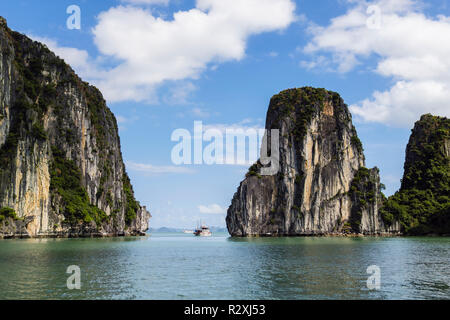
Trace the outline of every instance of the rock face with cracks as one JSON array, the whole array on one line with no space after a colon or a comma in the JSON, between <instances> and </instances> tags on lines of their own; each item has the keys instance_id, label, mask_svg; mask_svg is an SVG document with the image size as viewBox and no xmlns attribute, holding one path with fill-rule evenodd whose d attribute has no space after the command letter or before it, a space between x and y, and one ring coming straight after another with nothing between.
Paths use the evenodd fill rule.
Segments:
<instances>
[{"instance_id":1,"label":"rock face with cracks","mask_svg":"<svg viewBox=\"0 0 450 320\"><path fill-rule=\"evenodd\" d=\"M236 192L227 213L226 222L229 233L233 236L294 236L355 234L376 235L399 234L399 224L394 221L387 227L378 211L385 199L380 190L379 172L377 168L366 169L362 145L358 137L347 106L338 94L324 89L306 87L286 90L272 97L266 119L267 139L269 152L275 152L270 149L270 129L279 129L279 153L274 156L279 159L279 171L272 175L262 175L263 164L259 161L252 166Z\"/></svg>"}]
</instances>

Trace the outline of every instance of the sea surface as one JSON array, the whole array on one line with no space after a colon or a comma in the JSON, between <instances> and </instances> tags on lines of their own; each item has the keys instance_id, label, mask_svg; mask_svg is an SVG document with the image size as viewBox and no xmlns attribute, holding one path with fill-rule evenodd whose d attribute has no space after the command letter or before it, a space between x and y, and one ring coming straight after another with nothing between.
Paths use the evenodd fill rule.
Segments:
<instances>
[{"instance_id":1,"label":"sea surface","mask_svg":"<svg viewBox=\"0 0 450 320\"><path fill-rule=\"evenodd\" d=\"M0 240L0 299L450 299L450 238L271 238L253 238L239 239L231 238L226 234L215 234L209 238L199 238L189 234L155 233L146 237L134 238L82 239L46 239ZM67 289L67 279L72 275L65 272L70 265L78 266L80 270L81 289ZM372 289L367 288L367 280L372 274L367 273L368 266L377 266L379 270L379 290L375 278L371 278Z\"/></svg>"}]
</instances>

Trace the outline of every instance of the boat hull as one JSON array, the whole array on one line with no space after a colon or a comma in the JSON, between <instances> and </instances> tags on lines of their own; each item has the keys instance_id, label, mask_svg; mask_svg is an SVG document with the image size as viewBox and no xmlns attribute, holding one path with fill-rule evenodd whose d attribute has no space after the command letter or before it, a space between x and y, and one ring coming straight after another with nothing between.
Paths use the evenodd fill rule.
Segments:
<instances>
[{"instance_id":1,"label":"boat hull","mask_svg":"<svg viewBox=\"0 0 450 320\"><path fill-rule=\"evenodd\" d=\"M199 231L195 232L194 233L195 236L204 237L208 237L212 235L212 233L208 231L207 232L203 231L197 232Z\"/></svg>"}]
</instances>

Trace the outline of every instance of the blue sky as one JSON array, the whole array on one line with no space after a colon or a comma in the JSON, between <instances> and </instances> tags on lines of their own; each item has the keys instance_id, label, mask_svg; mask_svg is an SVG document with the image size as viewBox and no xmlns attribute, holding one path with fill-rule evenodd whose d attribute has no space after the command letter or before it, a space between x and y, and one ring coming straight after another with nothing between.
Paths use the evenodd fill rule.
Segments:
<instances>
[{"instance_id":1,"label":"blue sky","mask_svg":"<svg viewBox=\"0 0 450 320\"><path fill-rule=\"evenodd\" d=\"M234 165L186 165L178 167L172 162L171 151L177 142L170 141L174 129L183 128L193 132L194 121L202 121L205 126L255 128L264 126L267 107L271 96L286 88L309 86L321 87L339 92L351 109L358 133L364 145L367 167L380 167L382 180L387 187L386 194L392 194L399 186L403 170L404 153L412 126L422 113L450 116L450 13L447 1L439 0L422 2L409 0L347 1L240 0L236 1L126 0L82 1L50 0L19 0L0 2L0 14L7 19L9 27L44 42L71 65L82 78L98 86L118 119L124 159L138 200L149 208L152 214L151 226L193 227L199 219L211 225L224 226L225 211L248 166ZM68 29L66 8L77 4L81 10L81 29Z\"/></svg>"}]
</instances>

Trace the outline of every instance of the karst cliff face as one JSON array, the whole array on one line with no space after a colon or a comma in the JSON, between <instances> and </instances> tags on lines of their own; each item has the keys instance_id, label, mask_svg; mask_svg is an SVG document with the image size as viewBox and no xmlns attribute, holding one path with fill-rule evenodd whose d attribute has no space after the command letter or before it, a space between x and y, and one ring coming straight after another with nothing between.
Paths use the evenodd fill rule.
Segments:
<instances>
[{"instance_id":1,"label":"karst cliff face","mask_svg":"<svg viewBox=\"0 0 450 320\"><path fill-rule=\"evenodd\" d=\"M234 196L226 218L227 226L231 235L239 236L277 235L282 236L348 234L352 233L372 235L379 234L396 234L399 230L398 222L392 222L388 228L384 223L378 211L385 198L380 191L380 181L378 169L366 169L362 146L358 138L347 107L337 93L308 87L283 91L271 99L266 121L266 129L279 129L279 172L273 175L261 175L262 164L259 162L252 166Z\"/></svg>"},{"instance_id":2,"label":"karst cliff face","mask_svg":"<svg viewBox=\"0 0 450 320\"><path fill-rule=\"evenodd\" d=\"M97 89L80 80L69 66L51 52L45 46L9 29L2 17L0 23L0 237L23 236L27 237L68 236L134 235L144 233L148 228L149 212L136 201L122 158L116 120Z\"/></svg>"}]
</instances>

